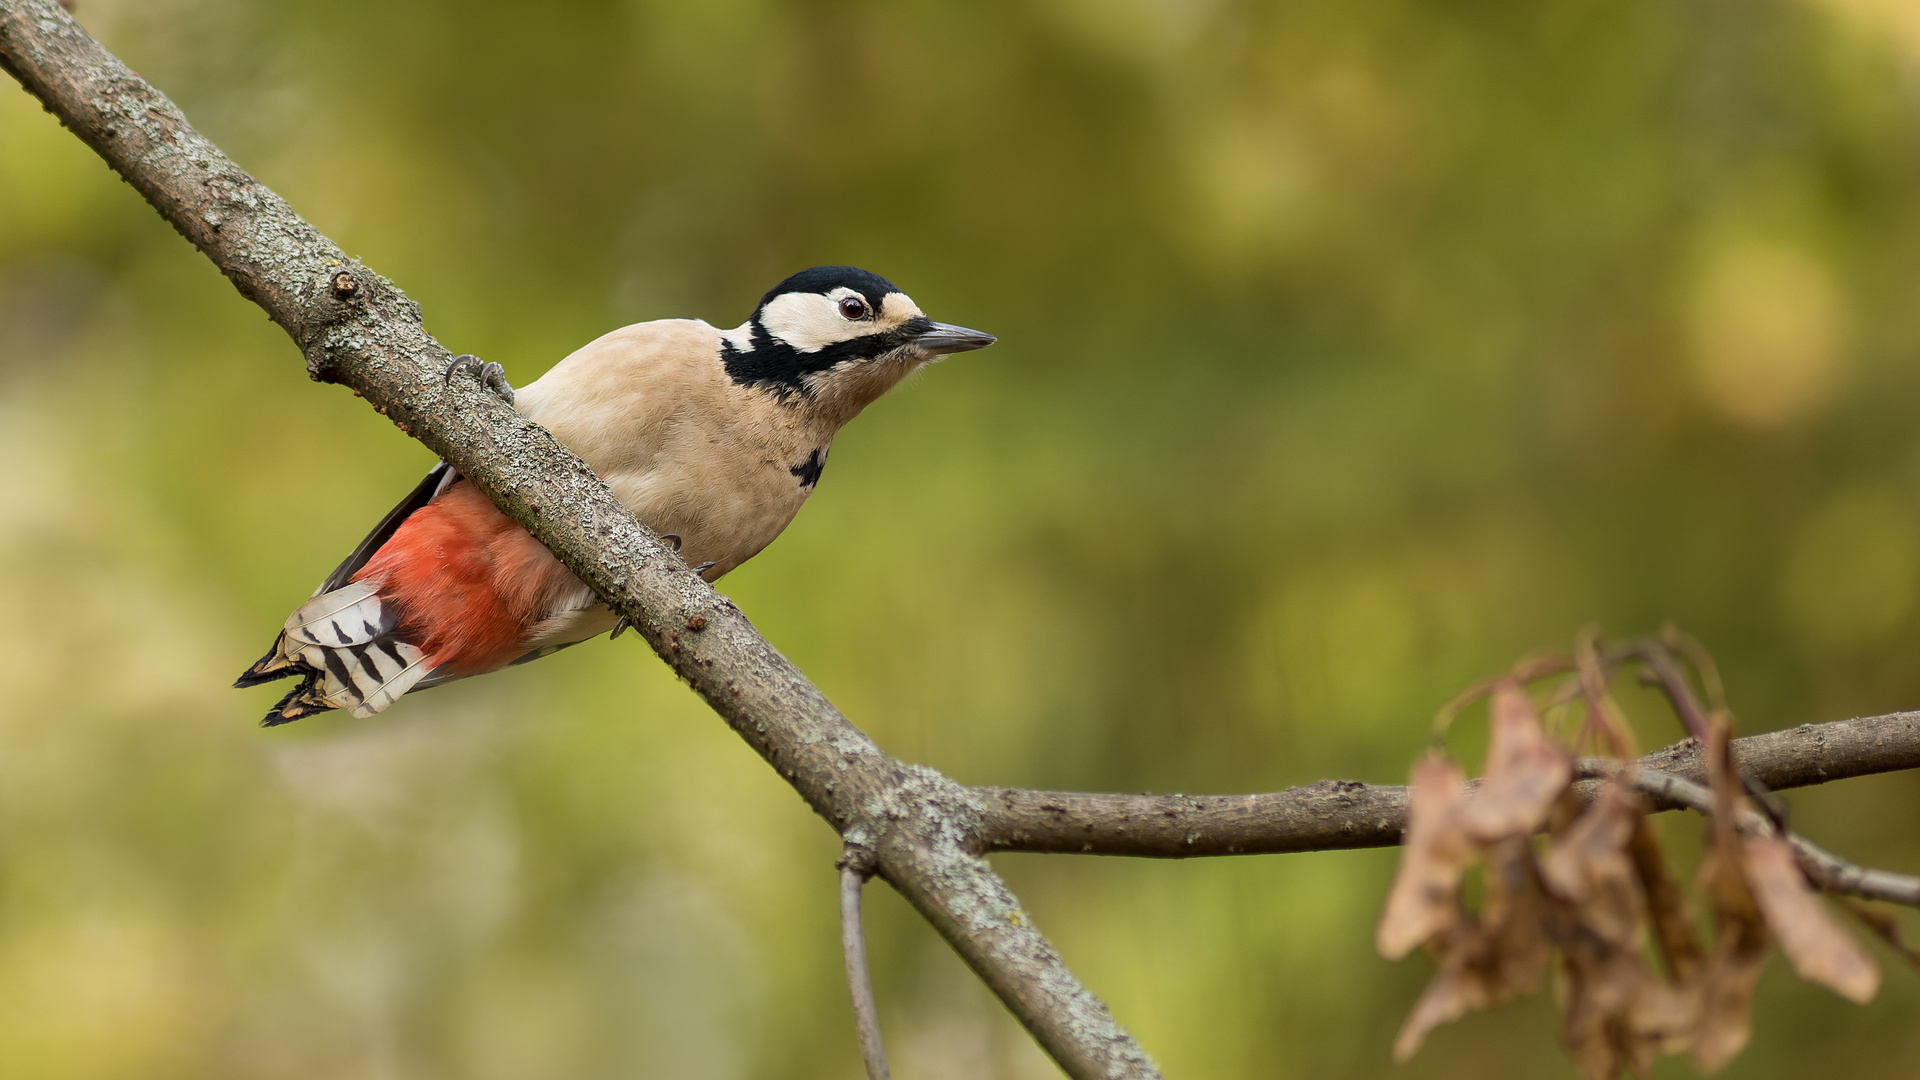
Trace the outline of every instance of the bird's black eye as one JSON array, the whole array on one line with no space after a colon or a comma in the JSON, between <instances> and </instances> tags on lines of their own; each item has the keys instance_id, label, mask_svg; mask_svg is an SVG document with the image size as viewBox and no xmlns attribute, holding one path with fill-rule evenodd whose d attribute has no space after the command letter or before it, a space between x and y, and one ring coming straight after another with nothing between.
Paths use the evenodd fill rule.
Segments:
<instances>
[{"instance_id":1,"label":"bird's black eye","mask_svg":"<svg viewBox=\"0 0 1920 1080\"><path fill-rule=\"evenodd\" d=\"M843 317L849 320L860 320L868 315L868 306L862 299L855 297L846 297L839 301L839 310Z\"/></svg>"}]
</instances>

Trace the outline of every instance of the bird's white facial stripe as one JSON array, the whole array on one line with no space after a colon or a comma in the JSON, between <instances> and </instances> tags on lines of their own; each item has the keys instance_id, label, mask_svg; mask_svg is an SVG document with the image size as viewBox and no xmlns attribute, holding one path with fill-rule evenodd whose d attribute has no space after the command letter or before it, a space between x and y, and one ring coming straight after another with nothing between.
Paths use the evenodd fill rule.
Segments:
<instances>
[{"instance_id":1,"label":"bird's white facial stripe","mask_svg":"<svg viewBox=\"0 0 1920 1080\"><path fill-rule=\"evenodd\" d=\"M738 327L722 332L721 336L736 352L743 353L751 351L753 347L752 336L753 327L751 323L745 323Z\"/></svg>"},{"instance_id":2,"label":"bird's white facial stripe","mask_svg":"<svg viewBox=\"0 0 1920 1080\"><path fill-rule=\"evenodd\" d=\"M801 353L812 353L835 343L886 331L920 312L904 294L890 293L882 298L877 318L848 321L840 312L839 305L844 298L861 296L855 290L841 287L827 294L789 293L774 298L760 312L760 321L769 333Z\"/></svg>"}]
</instances>

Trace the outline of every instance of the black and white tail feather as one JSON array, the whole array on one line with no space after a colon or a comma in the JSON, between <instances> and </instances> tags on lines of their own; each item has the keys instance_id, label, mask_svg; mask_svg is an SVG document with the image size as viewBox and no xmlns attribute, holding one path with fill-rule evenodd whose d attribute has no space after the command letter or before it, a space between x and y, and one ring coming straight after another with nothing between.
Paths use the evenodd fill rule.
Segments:
<instances>
[{"instance_id":1,"label":"black and white tail feather","mask_svg":"<svg viewBox=\"0 0 1920 1080\"><path fill-rule=\"evenodd\" d=\"M371 716L389 706L404 693L450 680L435 677L421 649L396 637L397 614L382 603L374 587L350 580L414 513L459 479L458 473L441 462L374 529L316 589L312 599L290 615L271 649L235 681L235 687L248 687L297 676L302 681L264 716L262 726L274 726L333 709L346 709L359 718Z\"/></svg>"}]
</instances>

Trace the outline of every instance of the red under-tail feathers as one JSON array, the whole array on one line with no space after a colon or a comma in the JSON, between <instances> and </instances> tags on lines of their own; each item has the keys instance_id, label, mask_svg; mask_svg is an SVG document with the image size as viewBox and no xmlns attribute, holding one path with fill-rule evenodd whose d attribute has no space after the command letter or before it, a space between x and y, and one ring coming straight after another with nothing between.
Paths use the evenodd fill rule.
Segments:
<instances>
[{"instance_id":1,"label":"red under-tail feathers","mask_svg":"<svg viewBox=\"0 0 1920 1080\"><path fill-rule=\"evenodd\" d=\"M350 580L374 584L381 603L395 612L398 638L421 649L430 665L444 676L463 677L497 670L524 655L527 632L540 620L556 576L568 573L549 550L491 504L476 488L462 481L410 516L395 534Z\"/></svg>"},{"instance_id":2,"label":"red under-tail feathers","mask_svg":"<svg viewBox=\"0 0 1920 1080\"><path fill-rule=\"evenodd\" d=\"M441 465L392 513L309 601L289 617L272 650L239 678L237 686L250 686L294 675L302 681L262 721L270 727L337 707L370 717L410 690L499 669L528 656L546 618L590 600L590 595L547 549L499 511L471 485L451 478ZM565 643L547 643L536 650L542 655Z\"/></svg>"}]
</instances>

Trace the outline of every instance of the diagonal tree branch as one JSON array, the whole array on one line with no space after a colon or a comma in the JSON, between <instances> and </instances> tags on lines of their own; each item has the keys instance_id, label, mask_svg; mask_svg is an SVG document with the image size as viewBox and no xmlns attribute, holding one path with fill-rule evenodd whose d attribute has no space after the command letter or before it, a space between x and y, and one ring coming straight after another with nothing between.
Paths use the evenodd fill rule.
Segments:
<instances>
[{"instance_id":1,"label":"diagonal tree branch","mask_svg":"<svg viewBox=\"0 0 1920 1080\"><path fill-rule=\"evenodd\" d=\"M883 753L757 632L735 606L712 590L638 522L587 467L546 432L470 382L447 386L440 377L450 354L422 329L420 309L391 283L358 264L194 130L177 107L86 34L53 0L0 0L0 64L136 189L299 345L313 379L346 385L466 476L503 511L539 539L630 624L848 842L871 852L875 870L916 906L1065 1070L1077 1079L1157 1077L1150 1060L1047 945L1001 880L969 848L985 805L967 788L931 770L908 767Z\"/></svg>"},{"instance_id":2,"label":"diagonal tree branch","mask_svg":"<svg viewBox=\"0 0 1920 1080\"><path fill-rule=\"evenodd\" d=\"M440 376L450 355L421 328L421 310L392 284L351 259L194 130L174 105L91 39L52 0L0 0L0 63L294 338L315 380L345 384L473 481L494 503L548 546L633 627L845 839L848 861L884 877L924 915L1064 1069L1076 1079L1157 1077L1143 1051L1069 972L981 856L996 851L1064 852L1173 858L1385 846L1399 843L1406 819L1406 789L1333 780L1277 793L1237 796L1135 795L973 788L886 755L855 727L724 598L695 576L618 502L592 472L546 432L471 383L448 386ZM1920 713L1903 713L1758 735L1735 743L1743 767L1774 790L1920 765ZM1706 775L1697 744L1685 742L1641 759L1646 768L1687 781Z\"/></svg>"}]
</instances>

